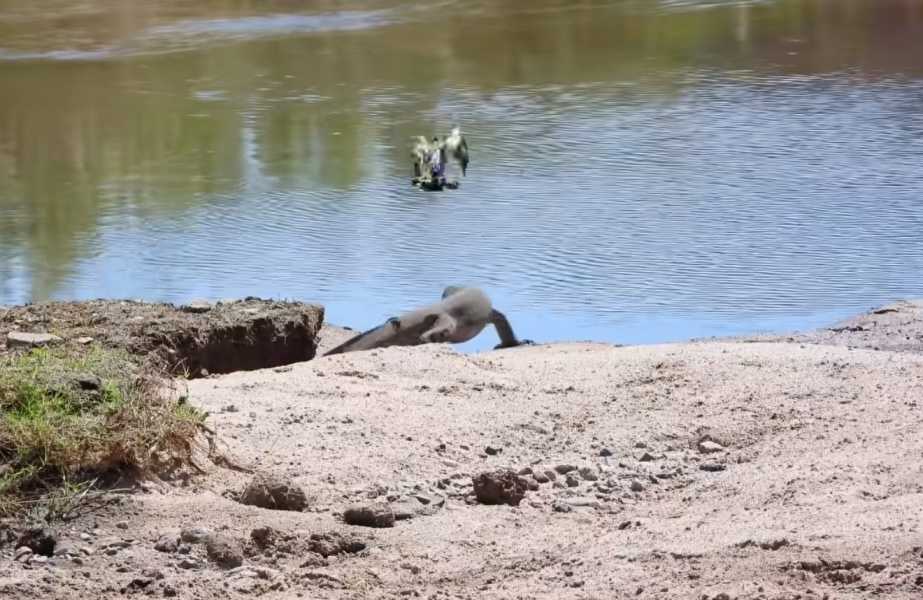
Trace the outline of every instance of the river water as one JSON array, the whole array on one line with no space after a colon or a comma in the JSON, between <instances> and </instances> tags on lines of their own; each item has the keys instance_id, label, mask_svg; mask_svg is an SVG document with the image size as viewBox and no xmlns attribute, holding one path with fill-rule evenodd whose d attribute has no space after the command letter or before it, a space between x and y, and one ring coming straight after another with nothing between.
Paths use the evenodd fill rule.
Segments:
<instances>
[{"instance_id":1,"label":"river water","mask_svg":"<svg viewBox=\"0 0 923 600\"><path fill-rule=\"evenodd\" d=\"M700 336L812 327L883 302L923 293L923 0L641 1L255 1L0 0L0 305L52 299L119 297L179 302L251 295L321 302L331 322L362 328L436 298L447 283L477 284L487 290L521 335L541 341L588 339L628 343L671 341ZM471 165L458 190L430 193L411 188L410 137L445 133L458 122L470 143ZM496 342L490 330L462 348L485 349Z\"/></svg>"}]
</instances>

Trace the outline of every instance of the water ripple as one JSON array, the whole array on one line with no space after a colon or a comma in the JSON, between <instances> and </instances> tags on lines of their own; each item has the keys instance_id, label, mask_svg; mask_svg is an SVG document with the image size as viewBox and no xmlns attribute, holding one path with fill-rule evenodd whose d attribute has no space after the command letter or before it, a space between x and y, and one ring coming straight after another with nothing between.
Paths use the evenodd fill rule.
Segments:
<instances>
[{"instance_id":1,"label":"water ripple","mask_svg":"<svg viewBox=\"0 0 923 600\"><path fill-rule=\"evenodd\" d=\"M328 32L361 30L393 24L400 19L400 14L390 9L343 11L320 14L275 14L228 18L192 19L147 28L128 39L117 43L98 44L92 49L70 48L58 48L47 50L20 50L0 47L0 61L29 61L40 60L63 61L96 61L144 55L169 53L186 51L217 42L237 42L273 37L295 36Z\"/></svg>"},{"instance_id":2,"label":"water ripple","mask_svg":"<svg viewBox=\"0 0 923 600\"><path fill-rule=\"evenodd\" d=\"M904 296L923 296L923 178L919 163L923 154L922 81L894 77L872 81L845 70L820 76L760 76L749 72L690 71L669 95L647 96L636 82L500 86L488 93L441 82L437 91L409 91L394 83L376 86L373 79L344 95L356 103L312 112L299 98L342 98L265 82L269 91L235 96L233 85L210 82L192 100L220 111L246 106L229 118L243 131L239 155L229 150L229 161L242 164L239 185L201 192L177 218L143 214L135 201L115 205L101 223L93 251L85 254L61 292L68 297L135 296L181 301L200 296L216 299L252 294L319 301L328 306L328 320L362 327L437 296L446 283L483 285L526 337L650 342L796 321L801 327L837 311L852 311ZM426 121L442 125L459 114L471 145L472 163L460 189L442 193L423 193L408 185L408 136ZM182 22L151 34L193 43L200 38L271 35L377 25L397 17L382 11L322 20L274 18ZM0 232L23 242L1 247L0 300L23 298L28 239L13 229ZM303 124L328 117L361 123L344 142L339 127L316 127L311 145L291 143ZM284 131L277 139L304 153L290 159L264 138L260 122ZM193 152L156 168L165 187L190 171L172 171ZM360 174L338 181L325 171L353 169ZM292 121L271 117L304 110ZM23 225L30 216L4 212ZM420 101L425 94L438 94L437 102Z\"/></svg>"},{"instance_id":3,"label":"water ripple","mask_svg":"<svg viewBox=\"0 0 923 600\"><path fill-rule=\"evenodd\" d=\"M344 11L332 13L312 15L283 14L230 18L208 19L193 19L151 28L146 33L147 39L167 39L173 42L187 38L193 38L199 42L201 38L234 39L248 39L266 36L279 36L308 33L364 29L386 25L394 22L396 15L392 10L377 10L375 11Z\"/></svg>"}]
</instances>

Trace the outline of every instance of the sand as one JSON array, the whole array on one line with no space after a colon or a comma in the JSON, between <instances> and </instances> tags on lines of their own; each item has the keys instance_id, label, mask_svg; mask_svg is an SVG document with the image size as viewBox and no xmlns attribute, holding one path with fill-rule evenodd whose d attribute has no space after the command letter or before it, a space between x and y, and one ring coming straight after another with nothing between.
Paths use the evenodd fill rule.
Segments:
<instances>
[{"instance_id":1,"label":"sand","mask_svg":"<svg viewBox=\"0 0 923 600\"><path fill-rule=\"evenodd\" d=\"M861 329L631 347L589 343L557 343L463 355L447 345L392 348L320 358L279 368L214 376L189 382L190 402L207 410L224 452L238 465L290 479L308 495L308 509L298 512L256 508L235 501L253 474L205 461L206 475L152 483L61 527L59 543L73 551L45 562L0 561L0 591L8 598L118 597L140 595L206 599L219 598L689 598L730 599L859 598L920 599L923 594L923 303L902 303L893 311L857 316ZM555 482L535 483L518 506L480 504L472 494L472 476L501 468L554 474ZM222 566L194 542L177 552L155 550L157 541L191 527L207 528L243 550L241 568ZM413 516L384 529L346 525L341 516L348 507L373 501ZM325 558L309 550L311 534L340 534L366 548ZM252 540L252 531L267 526L288 539L261 549ZM352 333L325 326L320 353Z\"/></svg>"}]
</instances>

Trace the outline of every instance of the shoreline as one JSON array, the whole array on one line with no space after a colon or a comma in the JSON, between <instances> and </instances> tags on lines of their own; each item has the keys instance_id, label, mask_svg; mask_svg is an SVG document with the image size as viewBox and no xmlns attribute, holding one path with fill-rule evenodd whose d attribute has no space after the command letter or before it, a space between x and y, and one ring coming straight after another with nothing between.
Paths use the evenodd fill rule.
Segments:
<instances>
[{"instance_id":1,"label":"shoreline","mask_svg":"<svg viewBox=\"0 0 923 600\"><path fill-rule=\"evenodd\" d=\"M798 330L784 330L771 332L739 335L695 337L678 340L638 344L630 344L593 340L566 340L536 341L537 346L551 346L577 343L598 344L616 347L643 347L665 345L729 342L749 343L758 342L791 342L827 345L841 345L853 348L892 349L923 354L923 299L907 299L885 304L812 329ZM357 329L324 321L318 334L319 338L317 352L319 356L357 333ZM478 350L463 353L474 356L492 350ZM495 335L488 326L480 335L485 336Z\"/></svg>"},{"instance_id":2,"label":"shoreline","mask_svg":"<svg viewBox=\"0 0 923 600\"><path fill-rule=\"evenodd\" d=\"M698 336L646 343L627 343L587 339L535 340L541 346L582 342L635 347L658 345L714 342L793 341L804 343L842 345L872 348L891 348L923 353L923 326L918 325L923 318L923 299L905 299L882 305L818 327L801 330L788 330L784 329L747 334ZM318 356L356 333L359 329L325 321L324 305L302 301L285 301L249 297L244 299L213 302L198 300L184 304L128 299L62 300L16 305L0 306L0 354L8 350L5 343L6 334L12 330L45 332L49 327L35 326L28 316L24 324L17 316L31 310L41 312L49 322L75 320L73 315L58 320L56 312L79 312L86 306L96 315L101 306L103 311L126 304L146 307L146 311L139 315L126 313L121 317L135 322L146 319L162 320L166 311L193 312L189 307L221 307L250 302L260 310L294 309L303 310L307 307L319 309L318 324L316 331L316 352ZM458 350L466 354L476 355L490 350ZM478 337L495 335L491 327L487 327ZM455 348L469 346L471 342L451 346Z\"/></svg>"}]
</instances>

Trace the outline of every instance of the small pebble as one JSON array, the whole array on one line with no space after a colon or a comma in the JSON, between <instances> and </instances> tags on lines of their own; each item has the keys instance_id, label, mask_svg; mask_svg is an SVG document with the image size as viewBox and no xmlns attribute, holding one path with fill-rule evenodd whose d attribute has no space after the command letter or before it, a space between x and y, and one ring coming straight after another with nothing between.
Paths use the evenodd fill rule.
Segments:
<instances>
[{"instance_id":1,"label":"small pebble","mask_svg":"<svg viewBox=\"0 0 923 600\"><path fill-rule=\"evenodd\" d=\"M631 491L636 492L640 492L644 490L644 486L643 485L640 481L636 480L632 480L630 487Z\"/></svg>"},{"instance_id":2,"label":"small pebble","mask_svg":"<svg viewBox=\"0 0 923 600\"><path fill-rule=\"evenodd\" d=\"M204 543L211 534L212 533L209 529L202 527L190 527L182 530L180 534L180 539L184 542L192 544Z\"/></svg>"},{"instance_id":3,"label":"small pebble","mask_svg":"<svg viewBox=\"0 0 923 600\"><path fill-rule=\"evenodd\" d=\"M598 481L598 475L595 469L589 466L585 466L580 468L578 472L583 479L587 481Z\"/></svg>"},{"instance_id":4,"label":"small pebble","mask_svg":"<svg viewBox=\"0 0 923 600\"><path fill-rule=\"evenodd\" d=\"M175 535L162 535L155 544L154 549L160 552L169 553L177 552L176 551L178 547L178 542Z\"/></svg>"},{"instance_id":5,"label":"small pebble","mask_svg":"<svg viewBox=\"0 0 923 600\"><path fill-rule=\"evenodd\" d=\"M208 559L222 568L227 569L238 567L243 564L244 556L238 543L233 539L229 537L212 533L205 541Z\"/></svg>"},{"instance_id":6,"label":"small pebble","mask_svg":"<svg viewBox=\"0 0 923 600\"><path fill-rule=\"evenodd\" d=\"M714 453L719 452L724 450L724 447L722 445L710 440L704 440L698 443L698 448L701 453Z\"/></svg>"},{"instance_id":7,"label":"small pebble","mask_svg":"<svg viewBox=\"0 0 923 600\"><path fill-rule=\"evenodd\" d=\"M726 465L719 463L704 463L699 466L700 470L708 472L718 472L726 470Z\"/></svg>"},{"instance_id":8,"label":"small pebble","mask_svg":"<svg viewBox=\"0 0 923 600\"><path fill-rule=\"evenodd\" d=\"M24 546L16 549L14 553L14 561L19 562L28 562L32 558L33 552L29 547Z\"/></svg>"},{"instance_id":9,"label":"small pebble","mask_svg":"<svg viewBox=\"0 0 923 600\"><path fill-rule=\"evenodd\" d=\"M371 504L354 506L347 509L343 512L343 519L346 524L370 527L393 527L395 522L395 516L393 511L387 503L373 503Z\"/></svg>"},{"instance_id":10,"label":"small pebble","mask_svg":"<svg viewBox=\"0 0 923 600\"><path fill-rule=\"evenodd\" d=\"M597 508L601 505L596 499L587 497L574 497L566 500L566 503L574 507L584 508L586 507L593 508Z\"/></svg>"}]
</instances>

